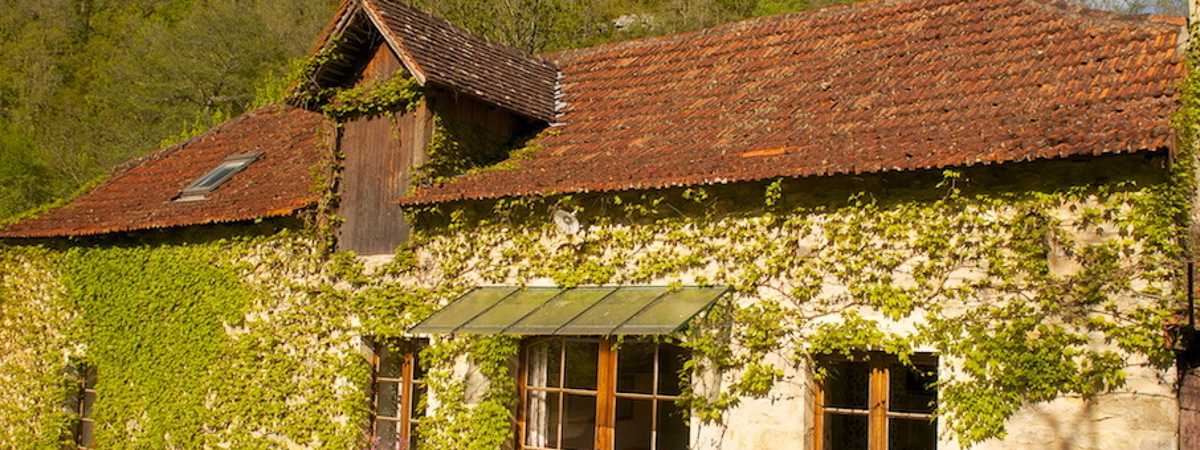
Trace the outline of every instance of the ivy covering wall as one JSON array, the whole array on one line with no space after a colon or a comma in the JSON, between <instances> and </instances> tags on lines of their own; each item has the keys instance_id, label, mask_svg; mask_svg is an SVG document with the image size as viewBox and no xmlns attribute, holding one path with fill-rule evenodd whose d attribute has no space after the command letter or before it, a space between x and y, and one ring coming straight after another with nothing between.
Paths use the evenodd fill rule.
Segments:
<instances>
[{"instance_id":1,"label":"ivy covering wall","mask_svg":"<svg viewBox=\"0 0 1200 450\"><path fill-rule=\"evenodd\" d=\"M0 246L0 258L6 270L0 279L3 349L0 358L3 398L0 402L0 448L61 448L76 419L65 402L78 388L74 367L83 362L95 367L99 373L95 410L97 448L361 448L369 420L369 367L362 353L360 335L389 333L373 317L397 317L400 299L393 295L353 295L356 264L346 257L321 254L317 240L299 227L244 226L164 234L140 239L109 240L62 249L22 246Z\"/></svg>"},{"instance_id":2,"label":"ivy covering wall","mask_svg":"<svg viewBox=\"0 0 1200 450\"><path fill-rule=\"evenodd\" d=\"M1185 304L1181 284L1187 202L1178 197L1164 159L1135 158L1033 165L992 170L837 179L663 192L506 200L414 210L417 234L392 271L415 285L552 283L561 286L593 284L722 284L735 289L734 298L678 338L697 355L688 368L723 374L719 388L693 393L687 403L701 420L717 427L741 400L768 395L791 366L820 374L813 357L831 353L849 356L864 350L886 351L906 358L918 349L935 351L958 370L940 382L939 411L953 437L965 445L1006 435L1005 422L1024 405L1070 395L1091 397L1123 388L1129 371L1148 366L1168 378L1173 362L1169 330ZM435 395L462 398L454 363L495 354L515 355L515 342L459 338L434 345L435 368L431 383ZM492 434L506 437L508 422L468 410L431 432L438 442L453 442L463 423L493 423ZM482 400L488 411L502 411L515 401L505 361L482 361L480 367L505 376L490 379L501 387ZM578 235L559 234L549 217L555 208L575 212L586 226ZM487 352L471 351L471 345L485 345Z\"/></svg>"},{"instance_id":3,"label":"ivy covering wall","mask_svg":"<svg viewBox=\"0 0 1200 450\"><path fill-rule=\"evenodd\" d=\"M272 224L160 233L59 247L3 246L0 378L6 381L0 430L5 442L36 442L54 448L73 418L63 410L76 362L92 363L100 372L96 413L99 447L359 448L364 442L369 416L369 368L360 348L362 335L395 336L437 307L477 283L632 284L724 284L737 294L677 338L697 354L687 369L721 372L721 385L687 398L694 415L716 425L738 401L768 394L784 375L783 363L807 368L816 354L881 350L905 356L922 347L959 362L961 374L942 381L940 412L954 435L965 444L1003 435L1005 421L1024 404L1071 394L1091 396L1122 388L1129 367L1148 365L1166 373L1173 360L1169 330L1183 303L1180 278L1187 197L1178 197L1164 158L1127 157L1011 168L623 194L494 201L412 211L416 235L392 262L369 273L351 256L324 254L320 233ZM516 338L461 337L439 340L425 351L436 411L417 432L434 448L496 449L512 436ZM560 234L548 218L553 209L573 210L586 225L578 235ZM489 382L483 390L468 389L463 360Z\"/></svg>"},{"instance_id":4,"label":"ivy covering wall","mask_svg":"<svg viewBox=\"0 0 1200 450\"><path fill-rule=\"evenodd\" d=\"M880 349L904 358L921 348L938 352L955 370L940 382L939 415L952 436L966 445L1006 435L1006 423L1022 406L1068 395L1091 397L1122 389L1131 370L1151 370L1167 379L1173 359L1171 329L1184 311L1183 274L1192 197L1197 82L1187 84L1178 125L1182 144L1174 160L1129 156L956 171L819 179L652 192L576 195L463 203L410 210L414 236L389 264L368 270L351 255L329 253L338 170L319 170L323 199L309 225L275 223L145 233L64 243L8 242L0 249L0 448L58 448L75 420L63 403L74 387L78 363L92 364L99 373L96 413L98 448L362 448L369 424L369 368L361 346L363 336L393 337L475 284L718 284L731 286L735 294L674 338L694 352L686 372L717 374L716 386L699 386L684 400L700 422L719 427L740 401L768 395L789 373L822 374L814 356ZM433 411L416 433L431 448L496 450L511 439L516 392L513 373L520 342L513 337L465 337L438 339L424 351ZM400 79L349 92L318 92L310 101L338 99L327 113L336 119L412 107L423 98L414 83ZM418 179L429 184L466 170L505 170L521 161L480 169L497 155L463 165L452 156L472 151L448 123L440 122L429 166ZM585 225L577 234L561 234L548 218L557 209L574 212ZM537 152L536 140L518 154Z\"/></svg>"}]
</instances>

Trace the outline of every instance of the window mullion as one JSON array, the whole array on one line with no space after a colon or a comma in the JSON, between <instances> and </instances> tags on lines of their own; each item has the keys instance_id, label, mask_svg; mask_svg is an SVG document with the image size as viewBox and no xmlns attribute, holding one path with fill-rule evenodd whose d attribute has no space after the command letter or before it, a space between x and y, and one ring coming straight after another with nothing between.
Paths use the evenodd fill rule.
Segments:
<instances>
[{"instance_id":1,"label":"window mullion","mask_svg":"<svg viewBox=\"0 0 1200 450\"><path fill-rule=\"evenodd\" d=\"M654 348L653 361L652 387L651 391L654 398L651 401L651 442L650 446L651 450L657 450L657 441L658 425L657 421L658 415L658 403L659 369L659 351L661 344L656 343Z\"/></svg>"},{"instance_id":2,"label":"window mullion","mask_svg":"<svg viewBox=\"0 0 1200 450\"><path fill-rule=\"evenodd\" d=\"M813 450L823 450L825 437L824 417L825 389L823 380L813 384L814 388L814 402L813 421L814 433L813 431L814 441Z\"/></svg>"},{"instance_id":3,"label":"window mullion","mask_svg":"<svg viewBox=\"0 0 1200 450\"><path fill-rule=\"evenodd\" d=\"M887 414L889 401L888 368L886 362L876 359L872 361L871 367L869 400L870 404L869 427L869 447L873 450L887 450L888 433L887 426Z\"/></svg>"},{"instance_id":4,"label":"window mullion","mask_svg":"<svg viewBox=\"0 0 1200 450\"><path fill-rule=\"evenodd\" d=\"M398 407L402 408L399 415L401 420L398 425L400 428L399 437L401 442L399 444L401 449L408 449L410 441L412 401L412 384L414 357L409 348L410 352L404 354L404 362L402 368L402 380L399 391L402 397Z\"/></svg>"},{"instance_id":5,"label":"window mullion","mask_svg":"<svg viewBox=\"0 0 1200 450\"><path fill-rule=\"evenodd\" d=\"M563 432L565 412L564 411L565 397L567 394L563 392L566 388L565 381L565 374L566 352L567 342L565 338L560 338L560 364L558 389L559 388L558 400L557 440L557 446L560 450L563 446Z\"/></svg>"},{"instance_id":6,"label":"window mullion","mask_svg":"<svg viewBox=\"0 0 1200 450\"><path fill-rule=\"evenodd\" d=\"M518 449L523 449L526 445L528 404L528 393L527 389L528 379L528 370L530 369L529 354L528 347L523 345L520 350L519 365L517 378L518 393L520 397L518 415L517 413L518 426L516 439L518 444L514 447Z\"/></svg>"},{"instance_id":7,"label":"window mullion","mask_svg":"<svg viewBox=\"0 0 1200 450\"><path fill-rule=\"evenodd\" d=\"M597 388L597 408L595 436L596 440L595 444L596 450L612 450L614 440L615 394L616 352L612 349L611 340L607 339L601 339L598 365Z\"/></svg>"}]
</instances>

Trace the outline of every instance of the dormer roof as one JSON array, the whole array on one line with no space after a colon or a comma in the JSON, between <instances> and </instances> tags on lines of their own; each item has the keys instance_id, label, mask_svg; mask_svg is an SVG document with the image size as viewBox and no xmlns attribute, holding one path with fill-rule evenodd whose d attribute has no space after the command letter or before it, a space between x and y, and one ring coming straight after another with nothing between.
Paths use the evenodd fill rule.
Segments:
<instances>
[{"instance_id":1,"label":"dormer roof","mask_svg":"<svg viewBox=\"0 0 1200 450\"><path fill-rule=\"evenodd\" d=\"M378 33L397 55L409 73L424 86L440 87L456 93L474 97L484 102L539 121L552 122L555 117L555 99L558 71L550 62L477 37L452 25L448 22L397 0L348 0L343 2L334 19L318 40L314 54L333 44L344 46L347 53L365 52L357 47L367 40L361 36ZM318 83L338 84L349 69L330 68L327 72L318 75Z\"/></svg>"}]
</instances>

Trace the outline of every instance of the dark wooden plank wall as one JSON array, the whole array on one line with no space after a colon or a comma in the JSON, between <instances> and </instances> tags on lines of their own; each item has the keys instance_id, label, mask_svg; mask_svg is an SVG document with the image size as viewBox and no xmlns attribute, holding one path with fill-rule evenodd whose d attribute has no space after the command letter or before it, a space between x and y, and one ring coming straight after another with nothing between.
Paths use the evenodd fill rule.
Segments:
<instances>
[{"instance_id":1,"label":"dark wooden plank wall","mask_svg":"<svg viewBox=\"0 0 1200 450\"><path fill-rule=\"evenodd\" d=\"M502 109L486 104L468 96L460 95L442 90L436 90L428 94L429 107L434 114L448 119L471 124L487 134L496 141L496 145L507 145L514 135L520 133L533 125Z\"/></svg>"},{"instance_id":2,"label":"dark wooden plank wall","mask_svg":"<svg viewBox=\"0 0 1200 450\"><path fill-rule=\"evenodd\" d=\"M397 201L408 188L414 168L425 162L425 148L433 132L435 115L463 123L470 123L498 146L507 146L515 135L529 130L537 124L467 96L430 87L426 93L425 100L411 112L358 119L345 123L339 145L344 156L339 214L345 220L339 231L338 249L353 251L360 255L390 254L408 238L409 230ZM389 77L403 69L402 63L387 45L380 45L373 58L364 69L359 83L368 83Z\"/></svg>"},{"instance_id":3,"label":"dark wooden plank wall","mask_svg":"<svg viewBox=\"0 0 1200 450\"><path fill-rule=\"evenodd\" d=\"M339 214L345 220L339 231L338 246L340 250L351 250L361 255L389 254L408 238L409 228L396 201L406 191L412 167L423 152L432 128L432 116L423 104L408 113L362 118L345 123L339 146L344 155ZM364 68L361 83L367 83L390 77L402 68L401 62L387 45L380 45L370 63Z\"/></svg>"}]
</instances>

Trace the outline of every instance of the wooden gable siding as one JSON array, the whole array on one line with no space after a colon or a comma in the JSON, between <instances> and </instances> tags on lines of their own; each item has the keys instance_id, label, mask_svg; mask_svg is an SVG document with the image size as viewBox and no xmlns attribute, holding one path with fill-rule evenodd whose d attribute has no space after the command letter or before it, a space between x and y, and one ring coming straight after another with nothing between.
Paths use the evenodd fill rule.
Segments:
<instances>
[{"instance_id":1,"label":"wooden gable siding","mask_svg":"<svg viewBox=\"0 0 1200 450\"><path fill-rule=\"evenodd\" d=\"M432 129L432 116L422 103L411 112L361 118L345 123L338 146L344 155L339 214L344 220L339 231L338 246L339 250L350 250L362 255L388 254L407 239L409 229L396 199L405 193L410 179L412 166L419 164ZM387 45L380 45L371 60L364 69L359 84L372 82L389 77L404 69L401 62Z\"/></svg>"},{"instance_id":2,"label":"wooden gable siding","mask_svg":"<svg viewBox=\"0 0 1200 450\"><path fill-rule=\"evenodd\" d=\"M435 86L428 86L425 99L410 112L360 118L344 123L338 146L344 156L340 195L339 215L344 219L338 234L338 249L353 251L360 255L390 254L409 237L409 229L398 201L406 192L415 168L423 164L426 158L426 147L434 131L435 115L451 122L469 124L487 143L501 149L508 148L514 136L529 133L538 124L469 96L459 95ZM362 71L357 84L370 83L388 78L404 70L403 64L389 46L380 44Z\"/></svg>"},{"instance_id":3,"label":"wooden gable siding","mask_svg":"<svg viewBox=\"0 0 1200 450\"><path fill-rule=\"evenodd\" d=\"M538 125L530 122L497 107L489 105L469 96L455 94L451 91L436 89L427 93L428 106L433 114L445 120L447 124L455 123L466 124L478 134L478 138L501 149L509 149L515 136L527 134Z\"/></svg>"}]
</instances>

